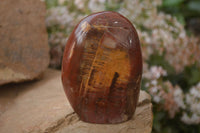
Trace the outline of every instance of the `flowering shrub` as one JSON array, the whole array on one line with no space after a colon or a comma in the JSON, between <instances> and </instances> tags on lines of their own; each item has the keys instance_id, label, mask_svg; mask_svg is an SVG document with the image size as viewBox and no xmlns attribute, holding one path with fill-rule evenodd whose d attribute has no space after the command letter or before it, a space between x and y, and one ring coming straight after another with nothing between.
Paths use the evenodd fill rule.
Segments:
<instances>
[{"instance_id":1,"label":"flowering shrub","mask_svg":"<svg viewBox=\"0 0 200 133\"><path fill-rule=\"evenodd\" d=\"M178 22L176 18L161 12L157 12L157 7L161 5L162 0L73 0L75 1L67 0L45 0L48 8L46 20L47 29L49 34L49 44L51 47L51 61L50 66L59 68L61 63L62 55L67 38L79 20L91 13L106 10L111 10L116 11L127 17L134 25L138 32L140 39L144 61L143 64L143 79L142 88L151 94L154 105L154 132L168 132L173 129L173 132L186 131L189 125L196 128L189 128L195 132L200 132L200 128L194 125L200 124L200 40L192 35L188 35L182 24ZM177 129L172 127L168 128L167 124L169 125L174 122L178 122L188 126L181 126ZM159 115L163 113L163 116Z\"/></svg>"}]
</instances>

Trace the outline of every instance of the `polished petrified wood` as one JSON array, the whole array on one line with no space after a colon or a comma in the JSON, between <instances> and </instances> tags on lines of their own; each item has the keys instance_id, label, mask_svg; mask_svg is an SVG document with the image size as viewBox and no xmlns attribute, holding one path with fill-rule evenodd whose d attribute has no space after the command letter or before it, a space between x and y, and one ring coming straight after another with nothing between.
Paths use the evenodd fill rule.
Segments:
<instances>
[{"instance_id":1,"label":"polished petrified wood","mask_svg":"<svg viewBox=\"0 0 200 133\"><path fill-rule=\"evenodd\" d=\"M62 80L65 92L73 108L83 122L84 121L94 123L119 123L127 120L132 117L136 107L139 95L140 84L142 73L142 60L139 40L135 29L128 19L127 19L118 13L107 11L93 14L81 20L72 33L69 38L64 52L62 68Z\"/></svg>"}]
</instances>

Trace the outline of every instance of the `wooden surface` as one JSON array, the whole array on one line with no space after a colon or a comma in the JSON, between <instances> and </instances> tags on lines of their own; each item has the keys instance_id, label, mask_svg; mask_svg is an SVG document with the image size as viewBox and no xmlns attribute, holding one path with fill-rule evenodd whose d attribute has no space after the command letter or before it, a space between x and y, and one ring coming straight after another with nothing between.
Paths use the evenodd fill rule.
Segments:
<instances>
[{"instance_id":1,"label":"wooden surface","mask_svg":"<svg viewBox=\"0 0 200 133\"><path fill-rule=\"evenodd\" d=\"M91 124L80 121L76 114L73 111L64 93L61 82L61 75L60 71L58 71L47 69L44 74L43 79L27 83L15 84L3 86L0 86L0 133L13 133L11 132L20 133L150 133L152 128L152 123L153 119L152 110L151 98L145 91L140 91L139 102L137 106L136 111L132 119L126 122L119 124Z\"/></svg>"}]
</instances>

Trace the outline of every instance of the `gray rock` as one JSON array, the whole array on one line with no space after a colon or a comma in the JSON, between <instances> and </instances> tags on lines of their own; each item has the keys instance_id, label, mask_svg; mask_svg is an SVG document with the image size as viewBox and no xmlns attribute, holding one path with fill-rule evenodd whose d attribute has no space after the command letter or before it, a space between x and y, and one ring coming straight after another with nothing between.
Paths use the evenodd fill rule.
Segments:
<instances>
[{"instance_id":1,"label":"gray rock","mask_svg":"<svg viewBox=\"0 0 200 133\"><path fill-rule=\"evenodd\" d=\"M37 77L46 69L49 63L49 55L48 38L45 25L45 14L46 10L45 8L45 4L39 0L1 0L0 3L0 85L12 82L18 82L35 79Z\"/></svg>"},{"instance_id":2,"label":"gray rock","mask_svg":"<svg viewBox=\"0 0 200 133\"><path fill-rule=\"evenodd\" d=\"M7 85L3 86L0 90L0 133L56 133L119 133L150 133L152 128L152 123L153 119L152 110L151 98L145 91L140 91L140 95L138 105L135 113L132 119L126 122L118 124L93 124L82 122L73 111L65 95L61 82L61 71L51 70L49 69L45 71L43 79L39 81L35 81L30 83L23 83L15 85Z\"/></svg>"}]
</instances>

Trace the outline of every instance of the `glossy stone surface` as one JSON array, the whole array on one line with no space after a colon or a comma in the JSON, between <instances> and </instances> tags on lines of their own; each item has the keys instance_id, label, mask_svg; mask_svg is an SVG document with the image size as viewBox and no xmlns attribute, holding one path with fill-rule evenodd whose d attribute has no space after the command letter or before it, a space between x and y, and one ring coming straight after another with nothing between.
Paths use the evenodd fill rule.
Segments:
<instances>
[{"instance_id":1,"label":"glossy stone surface","mask_svg":"<svg viewBox=\"0 0 200 133\"><path fill-rule=\"evenodd\" d=\"M65 50L63 58L62 71L62 81L66 95L74 110L83 121L94 123L119 123L127 120L131 118L135 111L139 95L140 83L142 75L142 58L139 40L135 29L129 21L128 19L115 12L106 11L93 14L81 20L69 37Z\"/></svg>"}]
</instances>

